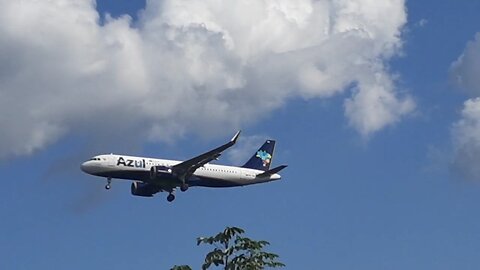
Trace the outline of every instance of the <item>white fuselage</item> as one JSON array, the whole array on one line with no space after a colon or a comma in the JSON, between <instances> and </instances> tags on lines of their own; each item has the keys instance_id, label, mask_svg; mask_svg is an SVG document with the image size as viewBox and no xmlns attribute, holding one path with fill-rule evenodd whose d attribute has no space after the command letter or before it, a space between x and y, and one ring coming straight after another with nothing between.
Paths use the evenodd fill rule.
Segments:
<instances>
[{"instance_id":1,"label":"white fuselage","mask_svg":"<svg viewBox=\"0 0 480 270\"><path fill-rule=\"evenodd\" d=\"M81 169L88 174L110 178L133 180L148 182L153 182L150 178L150 169L155 166L163 166L167 168L180 163L181 161L143 157L128 156L124 155L106 154L108 155L98 155L85 162L81 165ZM239 167L210 164L207 164L195 170L187 181L190 186L223 187L241 186L272 181L282 178L279 174L273 174L268 176L258 177L264 171ZM156 184L162 185L162 181L156 180ZM165 184L171 180L165 178Z\"/></svg>"}]
</instances>

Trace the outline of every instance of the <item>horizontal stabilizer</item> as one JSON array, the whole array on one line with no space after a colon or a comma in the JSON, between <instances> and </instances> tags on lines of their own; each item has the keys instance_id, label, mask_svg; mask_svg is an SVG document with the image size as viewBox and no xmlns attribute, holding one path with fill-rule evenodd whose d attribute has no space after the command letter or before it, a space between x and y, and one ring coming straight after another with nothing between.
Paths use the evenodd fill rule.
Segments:
<instances>
[{"instance_id":1,"label":"horizontal stabilizer","mask_svg":"<svg viewBox=\"0 0 480 270\"><path fill-rule=\"evenodd\" d=\"M283 165L276 167L270 170L264 172L257 175L257 177L266 177L270 176L279 172L288 166L286 165Z\"/></svg>"}]
</instances>

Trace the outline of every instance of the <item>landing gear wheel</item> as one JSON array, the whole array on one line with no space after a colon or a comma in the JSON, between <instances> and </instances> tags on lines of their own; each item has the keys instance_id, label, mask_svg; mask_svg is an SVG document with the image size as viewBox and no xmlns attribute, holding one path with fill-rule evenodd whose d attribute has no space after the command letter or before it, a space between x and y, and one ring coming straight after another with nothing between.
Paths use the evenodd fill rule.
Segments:
<instances>
[{"instance_id":1,"label":"landing gear wheel","mask_svg":"<svg viewBox=\"0 0 480 270\"><path fill-rule=\"evenodd\" d=\"M105 187L106 190L109 190L111 187L111 183L112 179L111 178L107 178L107 185Z\"/></svg>"},{"instance_id":2,"label":"landing gear wheel","mask_svg":"<svg viewBox=\"0 0 480 270\"><path fill-rule=\"evenodd\" d=\"M189 185L185 183L181 185L180 188L181 191L184 192L188 190L189 186Z\"/></svg>"},{"instance_id":3,"label":"landing gear wheel","mask_svg":"<svg viewBox=\"0 0 480 270\"><path fill-rule=\"evenodd\" d=\"M167 201L170 202L171 202L175 199L175 195L171 194L170 193L167 197Z\"/></svg>"}]
</instances>

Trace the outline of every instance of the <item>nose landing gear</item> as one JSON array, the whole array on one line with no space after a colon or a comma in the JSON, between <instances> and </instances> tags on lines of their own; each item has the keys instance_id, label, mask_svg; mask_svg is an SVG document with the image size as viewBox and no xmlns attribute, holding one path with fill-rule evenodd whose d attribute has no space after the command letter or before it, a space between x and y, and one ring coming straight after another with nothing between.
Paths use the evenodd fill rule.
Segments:
<instances>
[{"instance_id":1,"label":"nose landing gear","mask_svg":"<svg viewBox=\"0 0 480 270\"><path fill-rule=\"evenodd\" d=\"M106 190L109 190L111 187L111 180L113 180L109 177L108 179L107 177L107 185L105 187Z\"/></svg>"}]
</instances>

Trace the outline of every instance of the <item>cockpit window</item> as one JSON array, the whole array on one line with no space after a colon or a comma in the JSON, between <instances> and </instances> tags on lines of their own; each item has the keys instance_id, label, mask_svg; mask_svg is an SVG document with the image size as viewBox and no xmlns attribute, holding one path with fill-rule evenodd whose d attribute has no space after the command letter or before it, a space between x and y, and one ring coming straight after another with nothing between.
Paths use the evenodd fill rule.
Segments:
<instances>
[{"instance_id":1,"label":"cockpit window","mask_svg":"<svg viewBox=\"0 0 480 270\"><path fill-rule=\"evenodd\" d=\"M99 161L102 159L98 158L94 157L94 158L89 159L92 161Z\"/></svg>"}]
</instances>

